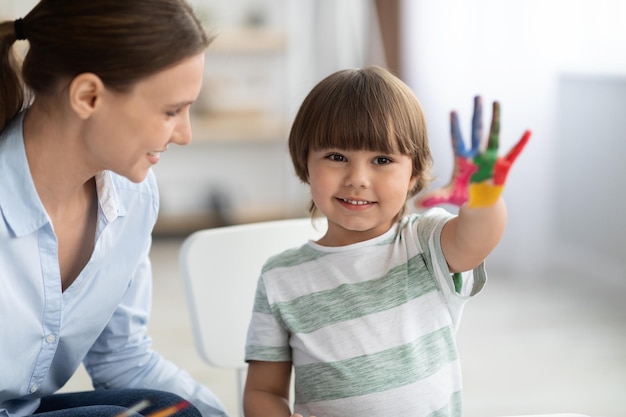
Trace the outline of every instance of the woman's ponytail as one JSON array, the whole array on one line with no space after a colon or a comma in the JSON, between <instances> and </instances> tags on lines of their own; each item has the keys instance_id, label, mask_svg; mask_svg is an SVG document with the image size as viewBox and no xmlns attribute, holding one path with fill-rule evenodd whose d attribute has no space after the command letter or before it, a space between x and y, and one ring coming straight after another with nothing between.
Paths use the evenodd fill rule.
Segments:
<instances>
[{"instance_id":1,"label":"woman's ponytail","mask_svg":"<svg viewBox=\"0 0 626 417\"><path fill-rule=\"evenodd\" d=\"M0 131L4 130L7 124L24 108L26 97L26 93L24 84L22 80L20 64L13 46L17 38L15 32L15 25L13 21L5 21L0 23Z\"/></svg>"}]
</instances>

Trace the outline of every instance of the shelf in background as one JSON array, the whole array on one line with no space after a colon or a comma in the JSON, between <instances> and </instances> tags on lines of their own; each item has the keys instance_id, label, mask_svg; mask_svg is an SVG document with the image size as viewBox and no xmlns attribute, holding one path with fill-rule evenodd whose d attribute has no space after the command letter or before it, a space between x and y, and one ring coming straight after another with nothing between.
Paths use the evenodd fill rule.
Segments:
<instances>
[{"instance_id":1,"label":"shelf in background","mask_svg":"<svg viewBox=\"0 0 626 417\"><path fill-rule=\"evenodd\" d=\"M191 121L192 129L194 140L200 142L275 142L286 141L288 133L288 127L286 122L278 117L274 117L258 112L226 112L222 113L210 113L203 115L193 115Z\"/></svg>"},{"instance_id":2,"label":"shelf in background","mask_svg":"<svg viewBox=\"0 0 626 417\"><path fill-rule=\"evenodd\" d=\"M216 37L207 50L209 56L214 53L279 53L285 50L287 43L287 37L283 30L267 28L239 28L235 29L226 29L215 32Z\"/></svg>"}]
</instances>

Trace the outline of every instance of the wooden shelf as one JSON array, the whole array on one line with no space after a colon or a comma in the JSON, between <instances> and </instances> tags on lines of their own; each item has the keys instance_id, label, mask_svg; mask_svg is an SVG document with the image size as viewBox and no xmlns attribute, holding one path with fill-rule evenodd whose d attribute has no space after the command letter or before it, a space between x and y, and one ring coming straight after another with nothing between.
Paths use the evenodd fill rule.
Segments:
<instances>
[{"instance_id":1,"label":"wooden shelf","mask_svg":"<svg viewBox=\"0 0 626 417\"><path fill-rule=\"evenodd\" d=\"M251 141L256 142L273 142L286 141L288 133L288 126L286 122L278 117L273 117L261 112L225 112L221 113L210 113L203 115L194 115L191 121L194 140L201 142L247 142Z\"/></svg>"},{"instance_id":2,"label":"wooden shelf","mask_svg":"<svg viewBox=\"0 0 626 417\"><path fill-rule=\"evenodd\" d=\"M282 52L286 49L287 41L287 37L283 30L264 28L238 28L222 30L216 33L216 37L207 50L209 56L214 53L278 53Z\"/></svg>"}]
</instances>

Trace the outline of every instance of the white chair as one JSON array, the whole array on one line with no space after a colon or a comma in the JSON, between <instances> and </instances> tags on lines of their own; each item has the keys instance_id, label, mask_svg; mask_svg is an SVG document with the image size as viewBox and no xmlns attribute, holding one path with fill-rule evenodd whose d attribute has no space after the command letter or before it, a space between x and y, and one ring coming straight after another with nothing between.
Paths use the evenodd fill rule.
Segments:
<instances>
[{"instance_id":1,"label":"white chair","mask_svg":"<svg viewBox=\"0 0 626 417\"><path fill-rule=\"evenodd\" d=\"M286 249L304 244L307 240L320 238L326 230L326 221L319 219L314 222L309 218L302 218L237 225L197 231L186 238L181 247L179 258L190 313L195 346L201 358L209 365L219 368L235 369L237 376L237 399L240 412L243 416L241 404L244 380L247 367L244 357L247 328L251 317L257 281L263 264L269 257Z\"/></svg>"}]
</instances>

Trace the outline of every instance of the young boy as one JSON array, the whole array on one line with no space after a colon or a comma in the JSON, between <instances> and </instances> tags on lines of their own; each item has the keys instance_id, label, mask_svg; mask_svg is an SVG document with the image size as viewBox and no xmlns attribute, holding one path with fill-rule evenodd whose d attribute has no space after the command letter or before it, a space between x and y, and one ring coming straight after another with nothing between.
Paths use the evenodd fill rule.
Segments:
<instances>
[{"instance_id":1,"label":"young boy","mask_svg":"<svg viewBox=\"0 0 626 417\"><path fill-rule=\"evenodd\" d=\"M461 416L461 370L454 338L464 303L483 288L486 278L483 261L497 244L505 230L506 210L500 195L508 169L528 137L506 159L497 158L499 107L494 105L494 121L487 150L480 152L478 139L469 151L464 149L453 114L453 139L456 157L455 172L450 186L419 200L424 207L447 202L461 205L458 217L436 207L422 214L406 214L406 201L428 185L431 159L422 107L407 85L381 67L338 71L320 82L305 99L295 119L289 138L290 152L297 176L311 187L311 214L321 213L328 220L328 230L321 239L274 256L264 266L259 283L245 351L249 367L244 396L245 416L290 416L289 387L292 367L295 373L294 414L321 417ZM480 116L480 100L476 100L476 114ZM480 121L473 119L478 136Z\"/></svg>"}]
</instances>

